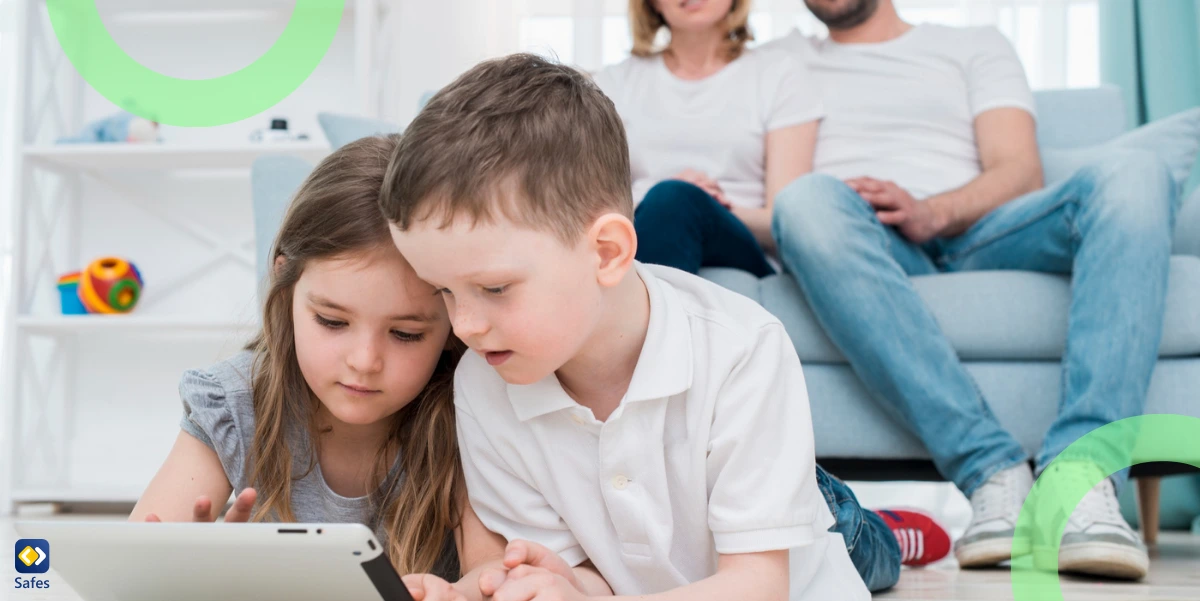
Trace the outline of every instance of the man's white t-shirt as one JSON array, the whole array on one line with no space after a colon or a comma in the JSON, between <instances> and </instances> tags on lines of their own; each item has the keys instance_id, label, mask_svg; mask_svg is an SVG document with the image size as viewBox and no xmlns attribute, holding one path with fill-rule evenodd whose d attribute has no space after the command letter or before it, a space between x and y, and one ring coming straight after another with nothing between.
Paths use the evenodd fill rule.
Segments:
<instances>
[{"instance_id":1,"label":"man's white t-shirt","mask_svg":"<svg viewBox=\"0 0 1200 601\"><path fill-rule=\"evenodd\" d=\"M893 181L919 199L961 187L980 175L981 168L973 121L983 112L1002 107L1015 107L1035 114L1034 100L1022 64L1008 40L994 27L957 27L923 24L888 42L869 44L845 44L806 36L797 31L765 46L802 58L820 83L827 115L821 124L813 170L843 179L864 176Z\"/></svg>"},{"instance_id":2,"label":"man's white t-shirt","mask_svg":"<svg viewBox=\"0 0 1200 601\"><path fill-rule=\"evenodd\" d=\"M748 49L741 56L716 73L702 80L683 80L671 73L660 54L649 58L633 57L597 72L593 78L614 103L625 125L630 149L634 202L639 204L651 187L688 169L700 171L719 182L731 204L754 208L765 206L765 142L767 132L820 119L824 113L819 94L803 62L788 52Z\"/></svg>"},{"instance_id":3,"label":"man's white t-shirt","mask_svg":"<svg viewBox=\"0 0 1200 601\"><path fill-rule=\"evenodd\" d=\"M650 299L649 329L630 384L618 408L604 423L567 395L554 375L528 386L508 385L477 353L467 353L458 365L454 387L459 441L470 503L484 525L509 540L532 540L559 554L574 567L589 558L617 595L653 594L714 576L719 555L790 550L790 601L865 601L871 598L849 556L840 534L827 532L835 522L815 479L814 439L808 399L799 359L781 323L754 301L690 274L666 267L636 264Z\"/></svg>"}]
</instances>

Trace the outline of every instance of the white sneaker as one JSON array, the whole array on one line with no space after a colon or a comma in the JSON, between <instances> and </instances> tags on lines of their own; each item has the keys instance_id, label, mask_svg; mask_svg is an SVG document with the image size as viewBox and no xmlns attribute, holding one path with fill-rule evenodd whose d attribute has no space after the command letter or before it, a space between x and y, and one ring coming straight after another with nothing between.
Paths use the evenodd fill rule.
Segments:
<instances>
[{"instance_id":1,"label":"white sneaker","mask_svg":"<svg viewBox=\"0 0 1200 601\"><path fill-rule=\"evenodd\" d=\"M1058 569L1063 572L1073 572L1122 579L1140 580L1148 574L1149 559L1146 547L1121 514L1118 499L1111 479L1106 478L1088 491L1067 521L1058 557Z\"/></svg>"},{"instance_id":2,"label":"white sneaker","mask_svg":"<svg viewBox=\"0 0 1200 601\"><path fill-rule=\"evenodd\" d=\"M960 567L968 568L995 566L1011 558L1016 523L1023 504L1033 485L1033 474L1029 466L1023 463L997 473L990 478L971 495L972 520L963 536L955 545L955 555Z\"/></svg>"}]
</instances>

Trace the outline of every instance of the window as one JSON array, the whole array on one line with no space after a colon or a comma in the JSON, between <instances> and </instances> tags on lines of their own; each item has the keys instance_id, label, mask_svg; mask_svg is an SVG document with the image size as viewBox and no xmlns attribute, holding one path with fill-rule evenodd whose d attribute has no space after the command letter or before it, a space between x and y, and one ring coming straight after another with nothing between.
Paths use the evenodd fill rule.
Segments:
<instances>
[{"instance_id":1,"label":"window","mask_svg":"<svg viewBox=\"0 0 1200 601\"><path fill-rule=\"evenodd\" d=\"M935 23L958 26L995 25L1011 40L1025 66L1031 85L1036 89L1070 87L1092 87L1100 84L1098 0L895 0L901 16L911 23ZM510 0L514 19L518 24L517 49L543 54L590 69L617 62L629 54L630 41L625 0ZM825 35L827 30L805 8L802 0L756 0L750 23L759 43L785 35L796 27L806 34Z\"/></svg>"}]
</instances>

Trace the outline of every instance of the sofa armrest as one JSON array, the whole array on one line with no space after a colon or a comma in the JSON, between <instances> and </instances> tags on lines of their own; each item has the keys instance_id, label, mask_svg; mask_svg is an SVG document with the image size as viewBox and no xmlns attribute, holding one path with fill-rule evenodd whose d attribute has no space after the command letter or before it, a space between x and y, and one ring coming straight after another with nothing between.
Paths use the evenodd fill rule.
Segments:
<instances>
[{"instance_id":1,"label":"sofa armrest","mask_svg":"<svg viewBox=\"0 0 1200 601\"><path fill-rule=\"evenodd\" d=\"M1198 188L1182 201L1182 205L1176 217L1176 227L1174 235L1174 244L1173 253L1190 255L1200 257L1200 188Z\"/></svg>"}]
</instances>

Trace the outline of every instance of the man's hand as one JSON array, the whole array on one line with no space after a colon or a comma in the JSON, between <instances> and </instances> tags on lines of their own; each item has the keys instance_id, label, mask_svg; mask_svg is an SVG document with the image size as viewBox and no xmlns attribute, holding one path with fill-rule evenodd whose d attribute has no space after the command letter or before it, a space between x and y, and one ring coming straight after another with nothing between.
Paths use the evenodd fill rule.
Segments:
<instances>
[{"instance_id":1,"label":"man's hand","mask_svg":"<svg viewBox=\"0 0 1200 601\"><path fill-rule=\"evenodd\" d=\"M248 522L257 496L255 489L246 487L236 498L230 510L226 513L224 521L228 523L243 522ZM205 496L201 496L196 499L193 508L193 522L214 522L216 518L212 510L212 502ZM155 513L149 513L143 521L157 523L162 521Z\"/></svg>"},{"instance_id":2,"label":"man's hand","mask_svg":"<svg viewBox=\"0 0 1200 601\"><path fill-rule=\"evenodd\" d=\"M509 571L507 578L492 597L493 601L585 601L587 597L561 575L544 568L520 565Z\"/></svg>"},{"instance_id":3,"label":"man's hand","mask_svg":"<svg viewBox=\"0 0 1200 601\"><path fill-rule=\"evenodd\" d=\"M867 177L848 179L845 183L861 196L876 210L876 214L881 223L897 228L904 237L917 244L922 244L941 235L950 220L939 214L931 204L917 201L906 191L891 181L882 181Z\"/></svg>"},{"instance_id":4,"label":"man's hand","mask_svg":"<svg viewBox=\"0 0 1200 601\"><path fill-rule=\"evenodd\" d=\"M467 601L467 597L443 579L437 576L429 574L412 574L401 577L414 601Z\"/></svg>"},{"instance_id":5,"label":"man's hand","mask_svg":"<svg viewBox=\"0 0 1200 601\"><path fill-rule=\"evenodd\" d=\"M540 544L522 540L514 540L507 545L503 561L504 569L496 568L487 570L481 574L479 580L480 592L486 597L494 596L507 580L512 578L513 570L522 566L539 568L562 578L575 589L583 590L571 566L559 556Z\"/></svg>"},{"instance_id":6,"label":"man's hand","mask_svg":"<svg viewBox=\"0 0 1200 601\"><path fill-rule=\"evenodd\" d=\"M727 199L722 189L716 180L710 178L707 174L691 169L686 169L672 178L678 180L693 184L703 190L715 199L723 206L730 208L731 204Z\"/></svg>"}]
</instances>

